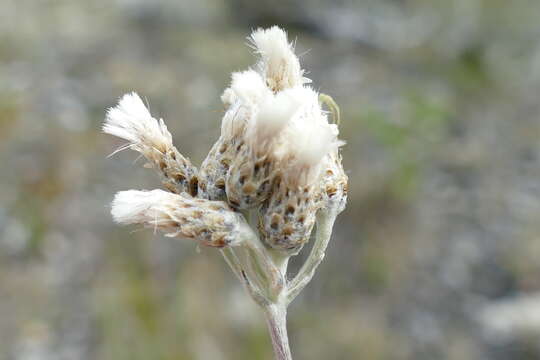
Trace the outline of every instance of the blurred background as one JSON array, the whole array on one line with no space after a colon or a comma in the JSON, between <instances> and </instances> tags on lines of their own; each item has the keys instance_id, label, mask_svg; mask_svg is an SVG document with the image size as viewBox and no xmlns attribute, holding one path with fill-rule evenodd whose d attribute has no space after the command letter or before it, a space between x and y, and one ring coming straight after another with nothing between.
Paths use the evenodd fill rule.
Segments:
<instances>
[{"instance_id":1,"label":"blurred background","mask_svg":"<svg viewBox=\"0 0 540 360\"><path fill-rule=\"evenodd\" d=\"M369 0L365 1L133 0L0 0L0 359L35 360L55 359L168 360L272 359L271 348L264 321L216 251L197 247L191 242L113 225L108 208L115 191L130 189L151 189L161 186L153 171L141 168L135 153L125 152L107 158L122 142L99 131L105 112L124 93L134 90L148 99L153 115L164 118L180 151L199 165L218 135L223 108L218 98L228 83L231 72L247 68L255 61L245 42L252 28L277 24L286 28L316 89L333 96L342 109L343 159L350 178L349 206L338 219L328 253L315 278L289 309L289 330L294 359L520 359L540 359L540 24L540 2L532 0ZM297 270L306 251L291 264Z\"/></svg>"}]
</instances>

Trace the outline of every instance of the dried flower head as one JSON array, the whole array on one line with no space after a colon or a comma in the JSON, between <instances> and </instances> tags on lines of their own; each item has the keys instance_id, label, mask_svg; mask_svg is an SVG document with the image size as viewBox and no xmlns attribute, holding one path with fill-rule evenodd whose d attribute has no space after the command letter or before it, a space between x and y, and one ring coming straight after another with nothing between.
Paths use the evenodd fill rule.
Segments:
<instances>
[{"instance_id":1,"label":"dried flower head","mask_svg":"<svg viewBox=\"0 0 540 360\"><path fill-rule=\"evenodd\" d=\"M347 183L346 177L340 169L338 130L337 125L329 123L327 113L322 109L318 93L308 86L299 62L283 30L273 27L255 31L250 38L256 53L260 56L257 66L258 72L253 70L233 73L230 87L225 90L222 99L227 109L222 121L221 135L201 167L201 192L207 199L224 199L235 208L246 210L259 207L259 227L263 239L270 247L296 253L309 238L318 209L324 206L322 199L326 186L330 192L334 181ZM341 189L345 186L340 183L335 185ZM331 171L337 176L328 176Z\"/></svg>"},{"instance_id":2,"label":"dried flower head","mask_svg":"<svg viewBox=\"0 0 540 360\"><path fill-rule=\"evenodd\" d=\"M162 231L167 236L171 237L182 236L194 239L207 246L216 247L232 246L237 245L245 238L253 235L251 230L239 214L231 210L226 203L219 201L210 201L194 198L186 194L175 194L160 190L146 191L129 190L117 193L112 204L111 214L116 222L122 224L139 224Z\"/></svg>"},{"instance_id":3,"label":"dried flower head","mask_svg":"<svg viewBox=\"0 0 540 360\"><path fill-rule=\"evenodd\" d=\"M280 177L276 177L272 191L272 196L263 204L259 210L259 230L266 244L272 248L278 250L282 250L293 256L300 251L304 244L308 241L315 222L315 217L320 205L314 196L315 189L313 185L304 188L298 187L289 187Z\"/></svg>"},{"instance_id":4,"label":"dried flower head","mask_svg":"<svg viewBox=\"0 0 540 360\"><path fill-rule=\"evenodd\" d=\"M247 124L252 117L256 109L256 105L268 90L259 74L253 71L233 73L230 87L222 95L223 102L229 107L222 120L220 137L211 150L201 166L200 173L200 191L203 198L215 200L226 200L225 186L227 174L233 162L240 152L244 150L245 140L244 136Z\"/></svg>"},{"instance_id":5,"label":"dried flower head","mask_svg":"<svg viewBox=\"0 0 540 360\"><path fill-rule=\"evenodd\" d=\"M172 137L163 120L153 118L139 96L135 92L123 96L116 107L109 109L103 127L104 132L118 137L127 140L128 144L120 148L116 152L129 148L142 154L149 162L149 166L158 169L161 175L163 183L168 190L176 193L187 192L193 195L197 192L197 170L188 159L181 155L172 142Z\"/></svg>"},{"instance_id":6,"label":"dried flower head","mask_svg":"<svg viewBox=\"0 0 540 360\"><path fill-rule=\"evenodd\" d=\"M288 90L274 94L264 84L265 90L259 92L258 96L252 96L258 101L246 102L241 94L237 96L236 105L247 110L248 118L243 118L233 115L232 127L236 130L240 140L230 168L226 176L226 190L228 201L235 206L244 209L252 208L261 204L269 195L271 188L271 181L279 169L279 161L277 149L280 145L280 135L296 112L300 110L302 104L294 95L292 91ZM240 74L247 74L251 77L255 75L260 78L257 73L251 71ZM235 83L233 78L232 91L237 94ZM245 80L242 75L236 78Z\"/></svg>"},{"instance_id":7,"label":"dried flower head","mask_svg":"<svg viewBox=\"0 0 540 360\"><path fill-rule=\"evenodd\" d=\"M127 145L118 150L130 148L141 153L160 174L167 190L139 191L131 190L117 193L112 204L112 217L120 224L138 224L164 232L168 236L181 236L191 238L204 245L220 248L227 263L252 297L265 310L278 360L290 360L285 323L286 307L310 281L316 268L322 260L337 214L344 209L347 198L347 178L342 166L338 148L344 143L338 139L339 109L329 96L319 94L309 86L292 45L283 30L275 26L254 31L249 40L258 58L255 68L233 73L230 84L221 97L225 107L220 136L198 170L172 146L172 138L163 121L154 119L136 93L124 95L117 106L108 111L103 131L129 141ZM288 259L299 252L309 239L316 222L317 226L313 247L304 264L290 281L287 276ZM323 104L331 110L336 123L330 123Z\"/></svg>"},{"instance_id":8,"label":"dried flower head","mask_svg":"<svg viewBox=\"0 0 540 360\"><path fill-rule=\"evenodd\" d=\"M259 210L259 229L263 235L264 241L272 248L285 251L293 254L297 253L308 240L315 222L315 215L322 204L319 200L323 178L322 173L325 163L325 159L329 154L338 152L338 148L341 143L337 138L338 131L336 125L328 123L327 117L318 100L318 94L308 87L299 87L289 90L301 105L289 121L279 136L274 154L278 161L280 172L273 180L273 187L268 198Z\"/></svg>"}]
</instances>

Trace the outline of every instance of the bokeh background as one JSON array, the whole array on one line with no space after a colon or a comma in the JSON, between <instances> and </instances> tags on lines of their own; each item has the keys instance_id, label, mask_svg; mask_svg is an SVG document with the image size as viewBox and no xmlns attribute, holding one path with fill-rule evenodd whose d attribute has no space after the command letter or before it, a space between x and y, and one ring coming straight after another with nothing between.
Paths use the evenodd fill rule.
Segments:
<instances>
[{"instance_id":1,"label":"bokeh background","mask_svg":"<svg viewBox=\"0 0 540 360\"><path fill-rule=\"evenodd\" d=\"M316 88L334 97L342 109L343 160L350 179L349 207L338 219L332 244L314 280L291 306L288 325L295 359L486 359L540 359L540 1L528 0L373 0L369 1L183 0L0 0L0 359L34 360L109 359L113 360L271 359L271 348L263 319L215 250L196 247L194 243L113 225L108 206L116 190L159 188L159 179L128 151L106 158L121 142L99 132L105 112L125 92L135 90L147 99L154 114L165 119L180 151L199 165L218 135L223 108L218 99L232 72L246 68L254 62L245 38L256 27L277 24L287 29ZM293 271L302 262L304 252L293 263Z\"/></svg>"}]
</instances>

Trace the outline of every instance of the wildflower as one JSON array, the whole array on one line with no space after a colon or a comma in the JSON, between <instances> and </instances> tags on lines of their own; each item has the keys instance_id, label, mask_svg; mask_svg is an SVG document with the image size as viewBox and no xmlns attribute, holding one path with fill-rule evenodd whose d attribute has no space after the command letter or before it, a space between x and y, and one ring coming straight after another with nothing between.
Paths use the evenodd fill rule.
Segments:
<instances>
[{"instance_id":1,"label":"wildflower","mask_svg":"<svg viewBox=\"0 0 540 360\"><path fill-rule=\"evenodd\" d=\"M280 135L274 153L278 163L279 173L273 178L271 194L259 210L259 229L264 236L264 241L273 248L287 251L292 254L298 252L309 239L315 220L315 216L320 204L316 201L320 188L321 173L324 158L331 151L336 151L339 144L337 140L337 131L327 120L317 100L318 96L312 89L302 87L292 90L301 105Z\"/></svg>"},{"instance_id":2,"label":"wildflower","mask_svg":"<svg viewBox=\"0 0 540 360\"><path fill-rule=\"evenodd\" d=\"M225 107L220 136L198 170L172 145L172 138L163 121L154 119L136 93L125 95L116 107L109 109L103 131L129 141L127 145L118 150L130 148L141 153L159 173L167 190L137 191L133 190L118 192L112 204L112 216L119 224L138 224L164 232L166 236L191 238L204 245L220 248L227 263L252 297L265 311L277 358L283 360L291 359L285 327L286 308L310 280L324 256L336 216L344 209L347 198L347 177L342 167L339 149L343 142L338 139L339 131L336 123L330 123L322 105L328 105L335 117L339 119L339 110L331 98L318 93L311 88L284 30L274 27L254 31L249 40L258 58L255 68L233 73L230 85L223 93L221 99ZM307 259L296 276L287 281L287 260L299 252L310 237L316 223L315 242Z\"/></svg>"},{"instance_id":3,"label":"wildflower","mask_svg":"<svg viewBox=\"0 0 540 360\"><path fill-rule=\"evenodd\" d=\"M323 157L341 144L337 139L337 127L329 122L318 101L318 93L304 85L309 81L303 77L303 71L283 30L274 27L266 30L259 29L250 36L255 52L261 56L257 66L258 72L250 70L233 74L230 87L224 91L222 99L228 108L223 118L221 135L201 167L201 188L207 199L226 199L234 208L249 209L259 207L271 194L275 177L283 178L287 187L282 190L295 193L318 180ZM264 207L274 214L276 210L272 205ZM311 227L307 227L303 237L309 236Z\"/></svg>"},{"instance_id":4,"label":"wildflower","mask_svg":"<svg viewBox=\"0 0 540 360\"><path fill-rule=\"evenodd\" d=\"M253 71L249 71L234 77L231 88L237 96L236 105L248 109L250 116L245 120L237 117L232 119L234 129L241 129L239 144L230 169L226 175L226 191L228 200L232 205L242 209L249 209L257 206L268 197L271 187L271 181L278 170L279 160L276 150L279 145L280 134L293 116L300 109L301 103L288 91L274 94L263 83L264 89L257 94L250 93L256 101L246 101L244 95L238 91L235 80L243 81L260 76Z\"/></svg>"}]
</instances>

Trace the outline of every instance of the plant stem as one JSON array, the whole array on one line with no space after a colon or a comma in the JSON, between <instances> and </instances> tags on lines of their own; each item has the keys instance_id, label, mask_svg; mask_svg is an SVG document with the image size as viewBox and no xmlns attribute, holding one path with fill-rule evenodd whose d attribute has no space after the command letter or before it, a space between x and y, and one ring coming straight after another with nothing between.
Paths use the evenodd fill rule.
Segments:
<instances>
[{"instance_id":1,"label":"plant stem","mask_svg":"<svg viewBox=\"0 0 540 360\"><path fill-rule=\"evenodd\" d=\"M264 307L264 311L268 327L270 333L275 356L275 360L292 360L288 339L286 324L286 304L282 302L278 302Z\"/></svg>"},{"instance_id":2,"label":"plant stem","mask_svg":"<svg viewBox=\"0 0 540 360\"><path fill-rule=\"evenodd\" d=\"M242 267L240 261L234 252L234 250L230 248L223 248L221 252L225 260L233 272L238 278L243 285L246 290L255 302L261 306L265 306L268 302L264 296L259 289L253 284L250 281Z\"/></svg>"},{"instance_id":3,"label":"plant stem","mask_svg":"<svg viewBox=\"0 0 540 360\"><path fill-rule=\"evenodd\" d=\"M290 303L312 279L316 269L320 264L325 256L325 252L330 240L333 226L338 212L333 209L329 210L321 210L317 217L316 239L312 249L306 261L296 276L289 284L287 298L287 303Z\"/></svg>"}]
</instances>

